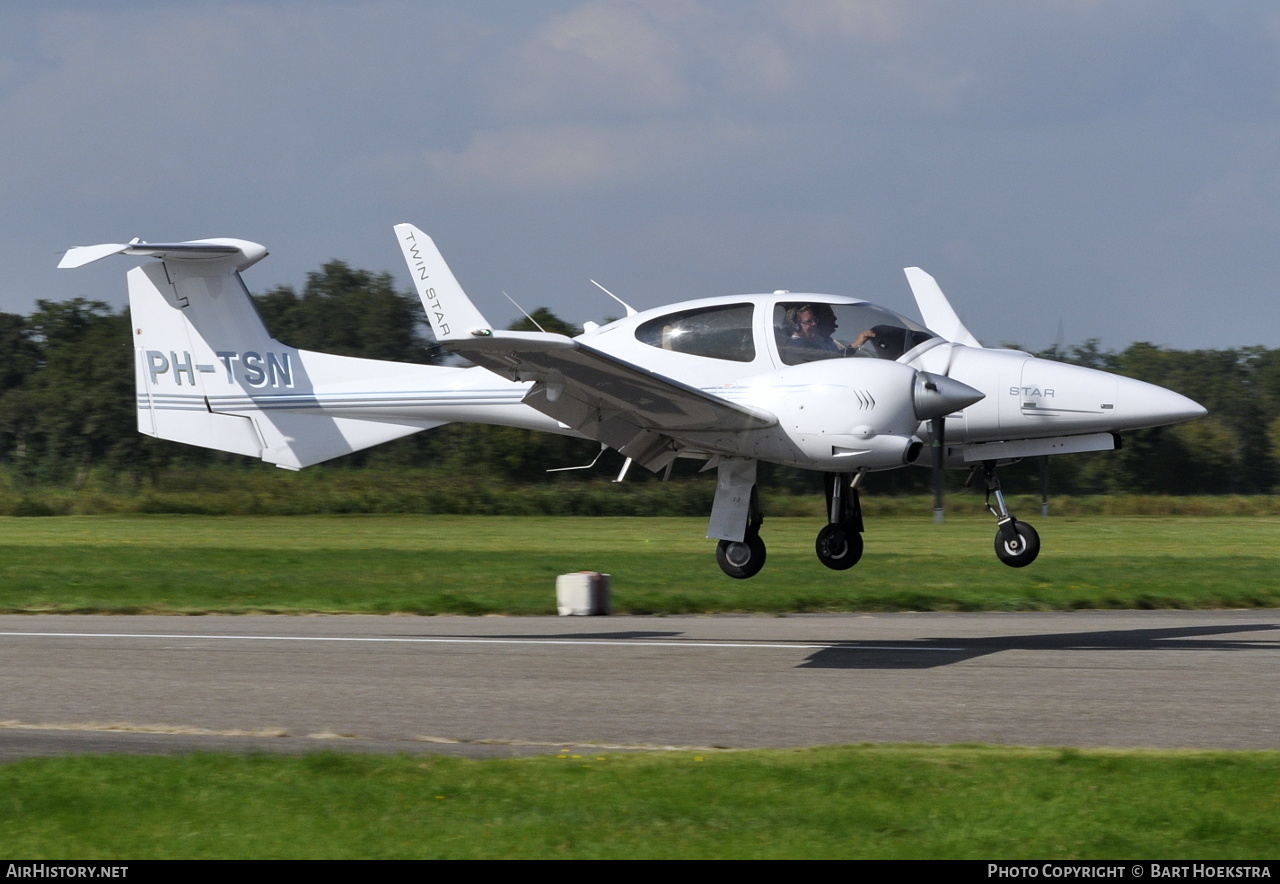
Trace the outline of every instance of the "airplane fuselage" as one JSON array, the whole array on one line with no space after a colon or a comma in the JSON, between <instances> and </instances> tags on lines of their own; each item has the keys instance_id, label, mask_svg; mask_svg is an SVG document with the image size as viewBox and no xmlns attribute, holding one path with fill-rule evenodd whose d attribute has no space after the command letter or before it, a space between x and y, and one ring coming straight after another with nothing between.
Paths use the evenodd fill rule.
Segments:
<instances>
[{"instance_id":1,"label":"airplane fuselage","mask_svg":"<svg viewBox=\"0 0 1280 884\"><path fill-rule=\"evenodd\" d=\"M884 470L916 462L929 435L928 423L915 416L910 393L919 370L947 376L980 392L983 397L947 417L948 465L960 466L987 443L1096 437L1097 447L1110 447L1104 436L1184 420L1204 412L1191 400L1155 385L1083 367L1037 358L1020 351L981 349L945 341L889 311L852 298L786 293L705 299L643 312L578 336L579 343L728 401L776 415L774 426L739 430L685 430L686 455L746 457L825 471ZM219 351L206 363L189 353L138 348L139 387L164 395L168 404L204 405L216 413L282 412L432 426L450 422L482 422L570 435L589 435L526 404L532 381L508 381L482 369L384 363L377 379L352 374L345 359L279 346L246 351ZM788 333L772 321L800 302L823 304L877 321L876 328L900 327L910 338L901 352L849 347L802 362L788 357ZM1014 455L1084 450L1045 442ZM140 395L140 408L151 408L156 401Z\"/></svg>"}]
</instances>

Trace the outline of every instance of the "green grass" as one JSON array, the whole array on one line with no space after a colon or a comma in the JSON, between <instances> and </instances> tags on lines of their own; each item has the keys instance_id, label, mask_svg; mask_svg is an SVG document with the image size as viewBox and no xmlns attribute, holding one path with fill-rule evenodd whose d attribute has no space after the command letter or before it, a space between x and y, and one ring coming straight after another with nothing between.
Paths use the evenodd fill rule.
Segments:
<instances>
[{"instance_id":1,"label":"green grass","mask_svg":"<svg viewBox=\"0 0 1280 884\"><path fill-rule=\"evenodd\" d=\"M1280 604L1280 521L1271 518L1061 517L1040 521L1044 550L1038 562L1023 569L1006 568L992 555L993 526L990 518L955 517L939 528L925 516L869 519L866 555L852 572L828 572L813 556L814 520L770 518L763 530L769 545L768 565L753 581L732 581L718 571L703 519L366 516L354 517L120 517L0 518L0 612L93 613L360 613L553 614L556 574L583 570L611 572L617 613L816 612L823 610L1061 610L1091 608L1247 608Z\"/></svg>"},{"instance_id":2,"label":"green grass","mask_svg":"<svg viewBox=\"0 0 1280 884\"><path fill-rule=\"evenodd\" d=\"M1183 858L1200 860L1277 857L1280 831L1280 753L1189 753L952 747L860 747L785 751L631 754L577 752L534 759L475 761L447 757L223 756L32 759L0 766L0 853L15 858L512 857ZM1280 606L1280 522L1271 517L1093 516L1035 519L1045 544L1041 560L1021 571L1000 566L992 552L992 519L960 514L937 528L923 512L869 518L866 557L850 572L830 572L818 565L811 548L820 519L769 518L764 529L770 552L765 572L748 582L720 575L702 518L548 518L428 516L215 517L161 515L0 519L0 610L12 612L285 612L552 613L554 575L583 568L613 573L615 607L623 612L1032 609Z\"/></svg>"},{"instance_id":3,"label":"green grass","mask_svg":"<svg viewBox=\"0 0 1280 884\"><path fill-rule=\"evenodd\" d=\"M135 516L0 518L0 612L90 613L308 612L553 614L555 575L580 569L612 573L615 610L620 613L776 612L872 610L1065 610L1091 608L1207 608L1280 606L1280 520L1266 517L1062 516L1036 520L1044 543L1041 558L1027 569L1007 569L993 556L994 523L989 517L955 515L940 527L923 514L868 518L865 557L851 572L831 572L816 562L812 543L821 519L770 518L763 528L769 551L765 571L750 581L725 578L714 563L714 542L704 538L706 519L426 516L334 516L270 517Z\"/></svg>"},{"instance_id":4,"label":"green grass","mask_svg":"<svg viewBox=\"0 0 1280 884\"><path fill-rule=\"evenodd\" d=\"M324 466L293 473L260 463L246 462L234 467L167 468L150 478L134 477L103 467L90 470L75 484L32 483L11 467L0 464L0 516L44 516L129 514L248 515L320 515L375 514L545 516L706 517L714 498L715 474L679 477L670 482L631 480L618 485L602 478L585 481L562 474L543 475L539 481L513 485L489 475L458 475L437 469L373 467L354 469ZM1053 512L1064 515L1280 515L1280 495L1161 495L1099 494L1083 496L1055 495ZM796 494L766 481L761 488L767 515L822 518L825 506L815 474L807 492ZM868 515L928 515L932 497L882 493L872 479L862 502ZM981 490L955 487L961 477L953 475L947 505L954 515L986 514ZM1012 508L1019 513L1039 512L1038 496L1012 495Z\"/></svg>"},{"instance_id":5,"label":"green grass","mask_svg":"<svg viewBox=\"0 0 1280 884\"><path fill-rule=\"evenodd\" d=\"M743 858L1260 859L1280 857L1280 753L1194 753L967 747L860 746L803 750L632 755L585 752L530 759L477 761L445 757L385 757L327 754L299 757L197 755L185 758L101 757L25 760L0 767L0 853L12 859L285 858Z\"/></svg>"}]
</instances>

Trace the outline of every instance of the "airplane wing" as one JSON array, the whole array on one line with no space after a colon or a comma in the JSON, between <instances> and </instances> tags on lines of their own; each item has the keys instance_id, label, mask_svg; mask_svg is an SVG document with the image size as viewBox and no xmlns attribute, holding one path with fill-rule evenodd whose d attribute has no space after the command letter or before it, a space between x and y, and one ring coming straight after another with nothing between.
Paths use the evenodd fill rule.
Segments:
<instances>
[{"instance_id":1,"label":"airplane wing","mask_svg":"<svg viewBox=\"0 0 1280 884\"><path fill-rule=\"evenodd\" d=\"M774 426L778 421L772 413L730 402L628 362L561 335L523 332L491 332L484 335L442 342L442 347L510 380L536 382L524 399L529 406L657 471L689 445L688 434L715 432L731 433Z\"/></svg>"},{"instance_id":2,"label":"airplane wing","mask_svg":"<svg viewBox=\"0 0 1280 884\"><path fill-rule=\"evenodd\" d=\"M535 381L523 401L531 407L576 430L615 449L654 471L666 466L682 449L696 445L689 433L729 433L775 426L778 420L771 413L735 404L641 367L626 362L566 336L548 333L495 331L468 298L432 239L413 225L401 223L394 228L416 288L440 346L506 378L517 381Z\"/></svg>"},{"instance_id":3,"label":"airplane wing","mask_svg":"<svg viewBox=\"0 0 1280 884\"><path fill-rule=\"evenodd\" d=\"M933 277L918 267L911 267L904 270L926 327L949 341L981 349L982 345L963 323Z\"/></svg>"}]
</instances>

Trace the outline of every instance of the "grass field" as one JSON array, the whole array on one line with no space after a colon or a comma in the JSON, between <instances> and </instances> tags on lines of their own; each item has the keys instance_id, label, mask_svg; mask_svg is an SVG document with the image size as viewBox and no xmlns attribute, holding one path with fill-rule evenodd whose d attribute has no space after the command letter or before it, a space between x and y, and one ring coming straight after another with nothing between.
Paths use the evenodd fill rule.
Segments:
<instances>
[{"instance_id":1,"label":"grass field","mask_svg":"<svg viewBox=\"0 0 1280 884\"><path fill-rule=\"evenodd\" d=\"M299 758L256 756L128 757L31 760L0 766L0 853L13 859L288 858L694 858L1261 859L1280 857L1280 753L1192 753L964 747L863 746L825 749L669 755L569 754L534 759L475 761L444 757L377 757L325 754Z\"/></svg>"},{"instance_id":2,"label":"grass field","mask_svg":"<svg viewBox=\"0 0 1280 884\"><path fill-rule=\"evenodd\" d=\"M0 519L0 612L130 613L307 613L312 612L510 614L553 614L555 575L581 569L612 573L616 613L789 612L873 610L1059 610L1093 608L1215 608L1280 606L1280 519L1272 517L1060 516L1037 520L1044 546L1039 561L1024 569L1008 569L993 557L994 520L976 515L955 516L939 527L926 515L869 518L864 559L850 572L832 572L818 564L811 547L820 519L767 519L763 534L770 548L765 570L753 580L735 581L723 576L714 562L714 542L705 539L705 519L426 516L392 515L275 517L117 516Z\"/></svg>"},{"instance_id":3,"label":"grass field","mask_svg":"<svg viewBox=\"0 0 1280 884\"><path fill-rule=\"evenodd\" d=\"M511 761L318 754L301 758L222 756L31 759L0 766L0 853L15 858L393 857L694 858L700 857L1265 859L1280 856L1280 753L1188 753L968 747L862 746L791 751L638 754L582 753ZM763 611L1280 607L1280 521L1272 516L1059 516L1035 520L1045 544L1041 559L1027 569L1008 569L993 556L991 518L962 513L935 527L926 513L869 518L865 559L850 572L830 572L817 562L811 547L820 519L770 518L763 527L770 558L760 577L736 582L718 572L702 518L552 518L385 515L266 517L139 515L0 518L0 612L224 613L279 612L553 613L555 575L584 568L613 574L615 609L635 613Z\"/></svg>"}]
</instances>

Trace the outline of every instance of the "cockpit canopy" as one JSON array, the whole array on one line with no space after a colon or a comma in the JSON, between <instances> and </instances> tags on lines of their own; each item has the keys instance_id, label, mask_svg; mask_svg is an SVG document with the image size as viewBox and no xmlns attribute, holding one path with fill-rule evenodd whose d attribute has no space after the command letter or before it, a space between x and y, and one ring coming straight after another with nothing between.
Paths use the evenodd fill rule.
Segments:
<instances>
[{"instance_id":1,"label":"cockpit canopy","mask_svg":"<svg viewBox=\"0 0 1280 884\"><path fill-rule=\"evenodd\" d=\"M754 341L754 303L742 303L712 306L679 311L646 321L637 328L636 337L641 342L657 348L712 358L744 362L753 362L757 351Z\"/></svg>"},{"instance_id":2,"label":"cockpit canopy","mask_svg":"<svg viewBox=\"0 0 1280 884\"><path fill-rule=\"evenodd\" d=\"M837 357L866 356L895 360L921 343L936 336L919 324L884 308L867 303L845 304L812 300L808 301L779 302L774 306L773 326L781 360L788 365Z\"/></svg>"},{"instance_id":3,"label":"cockpit canopy","mask_svg":"<svg viewBox=\"0 0 1280 884\"><path fill-rule=\"evenodd\" d=\"M639 323L634 334L637 340L652 347L707 358L739 362L752 362L769 348L764 339L764 327L770 329L777 355L783 364L794 365L823 359L858 356L895 360L936 335L914 321L874 304L816 297L759 304L749 301L705 305L671 312ZM767 326L757 318L757 308L771 312Z\"/></svg>"}]
</instances>

